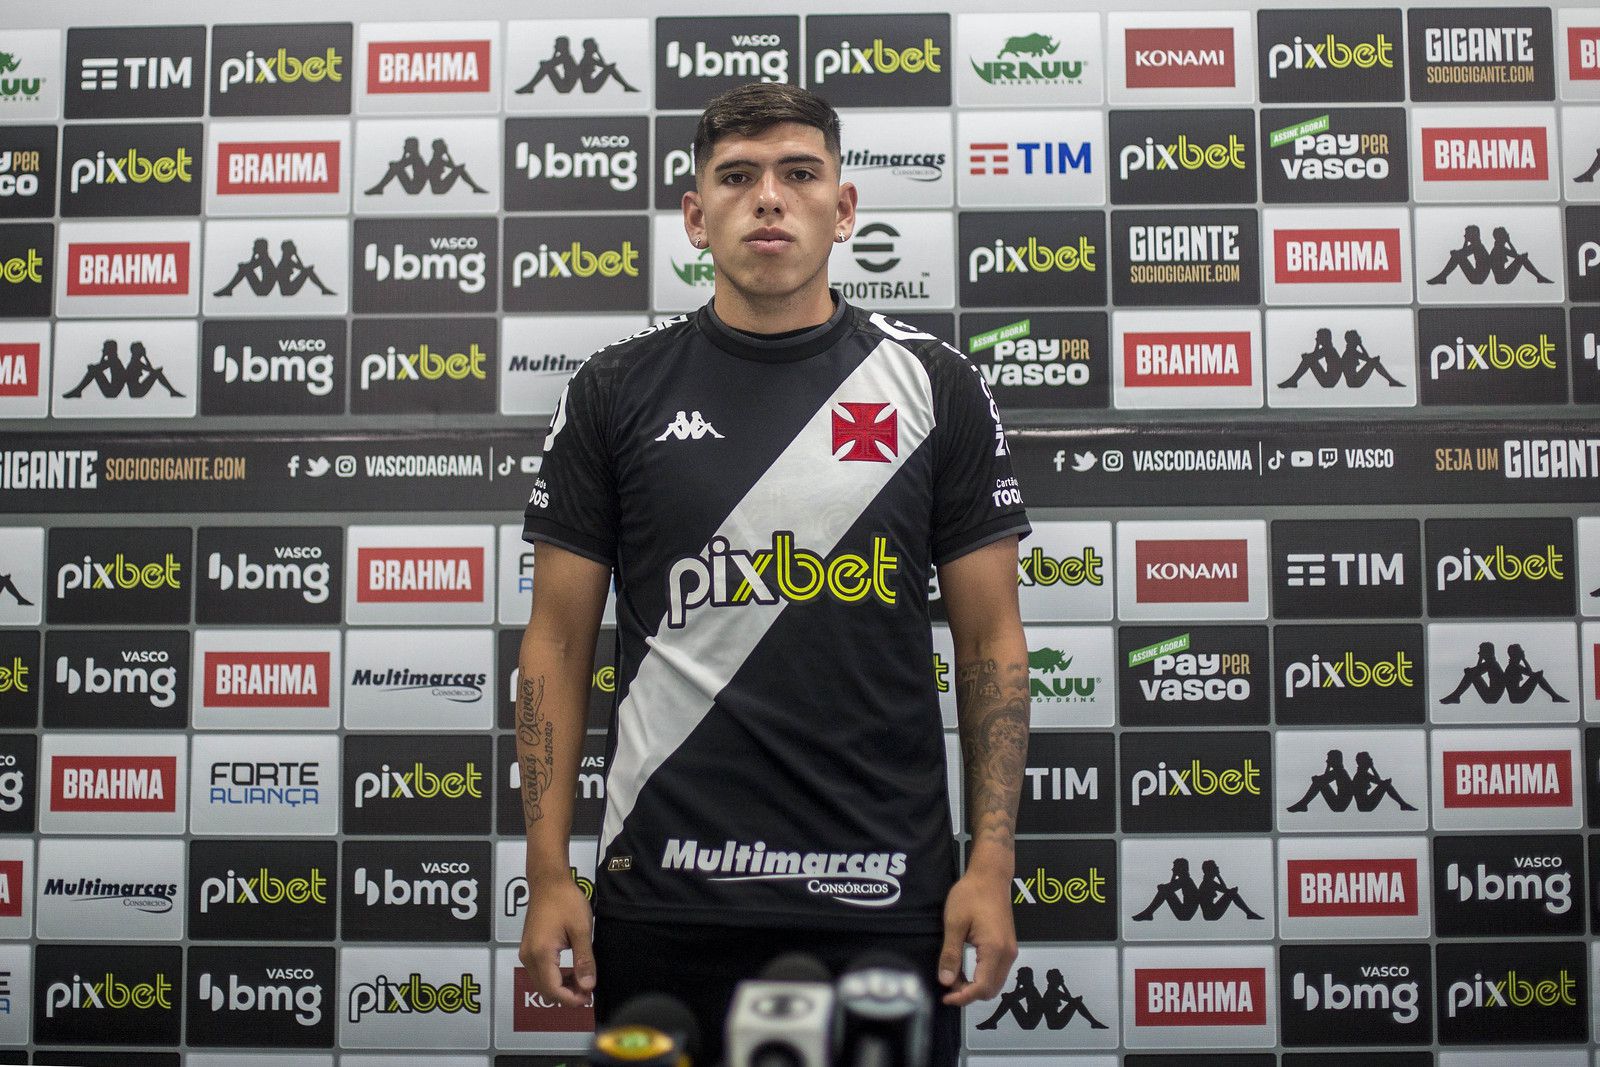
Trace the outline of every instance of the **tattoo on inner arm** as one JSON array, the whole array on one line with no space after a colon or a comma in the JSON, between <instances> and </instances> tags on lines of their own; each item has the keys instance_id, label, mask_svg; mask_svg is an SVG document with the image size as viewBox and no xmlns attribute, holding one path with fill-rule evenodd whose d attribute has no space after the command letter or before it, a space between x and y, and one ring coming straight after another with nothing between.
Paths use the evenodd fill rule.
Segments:
<instances>
[{"instance_id":1,"label":"tattoo on inner arm","mask_svg":"<svg viewBox=\"0 0 1600 1067\"><path fill-rule=\"evenodd\" d=\"M543 799L553 780L554 748L554 726L542 710L545 682L543 675L533 679L524 678L520 681L517 718L517 736L519 744L525 822L529 828L543 818Z\"/></svg>"},{"instance_id":2,"label":"tattoo on inner arm","mask_svg":"<svg viewBox=\"0 0 1600 1067\"><path fill-rule=\"evenodd\" d=\"M958 713L969 808L968 820L974 844L986 838L1013 848L1016 814L1024 770L1029 727L1028 670L1027 662L1002 664L989 659L962 665L957 672Z\"/></svg>"}]
</instances>

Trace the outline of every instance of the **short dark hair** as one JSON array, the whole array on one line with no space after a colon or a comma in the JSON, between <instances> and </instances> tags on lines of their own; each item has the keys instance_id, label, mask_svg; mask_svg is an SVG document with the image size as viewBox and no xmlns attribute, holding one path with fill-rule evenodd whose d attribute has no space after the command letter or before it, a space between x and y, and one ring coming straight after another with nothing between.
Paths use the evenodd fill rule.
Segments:
<instances>
[{"instance_id":1,"label":"short dark hair","mask_svg":"<svg viewBox=\"0 0 1600 1067\"><path fill-rule=\"evenodd\" d=\"M822 132L826 149L837 163L842 158L839 115L825 99L803 88L782 83L754 82L725 91L710 101L702 113L693 139L693 156L697 174L703 166L715 144L728 135L755 136L778 124L793 123L818 129Z\"/></svg>"}]
</instances>

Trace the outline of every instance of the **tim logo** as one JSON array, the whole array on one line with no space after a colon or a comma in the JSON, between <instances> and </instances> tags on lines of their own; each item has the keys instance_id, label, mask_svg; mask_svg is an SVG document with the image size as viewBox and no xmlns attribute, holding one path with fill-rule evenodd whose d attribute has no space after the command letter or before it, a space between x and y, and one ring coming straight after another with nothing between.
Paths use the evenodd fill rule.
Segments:
<instances>
[{"instance_id":1,"label":"tim logo","mask_svg":"<svg viewBox=\"0 0 1600 1067\"><path fill-rule=\"evenodd\" d=\"M1126 84L1129 89L1154 88L1230 88L1235 85L1234 32L1230 27L1130 28L1125 33Z\"/></svg>"},{"instance_id":2,"label":"tim logo","mask_svg":"<svg viewBox=\"0 0 1600 1067\"><path fill-rule=\"evenodd\" d=\"M873 462L889 462L898 456L898 416L891 404L883 403L841 402L831 414L832 439L832 453L839 461Z\"/></svg>"},{"instance_id":3,"label":"tim logo","mask_svg":"<svg viewBox=\"0 0 1600 1067\"><path fill-rule=\"evenodd\" d=\"M1135 546L1136 593L1138 603L1244 603L1249 601L1248 541L1241 539L1192 540L1141 540Z\"/></svg>"},{"instance_id":4,"label":"tim logo","mask_svg":"<svg viewBox=\"0 0 1600 1067\"><path fill-rule=\"evenodd\" d=\"M366 91L370 94L460 93L488 92L490 79L490 40L474 40L410 42L392 41L371 42L368 46Z\"/></svg>"},{"instance_id":5,"label":"tim logo","mask_svg":"<svg viewBox=\"0 0 1600 1067\"><path fill-rule=\"evenodd\" d=\"M1423 180L1430 182L1517 181L1544 181L1550 177L1548 131L1543 127L1424 127L1421 132Z\"/></svg>"},{"instance_id":6,"label":"tim logo","mask_svg":"<svg viewBox=\"0 0 1600 1067\"><path fill-rule=\"evenodd\" d=\"M1000 997L992 1014L983 1021L976 1024L977 1030L995 1030L1008 1015L1017 1027L1025 1031L1036 1031L1042 1023L1051 1031L1066 1029L1075 1019L1082 1019L1089 1029L1100 1030L1109 1029L1091 1011L1082 996L1074 995L1068 987L1062 969L1052 967L1046 972L1044 989L1040 991L1032 967L1023 966L1017 969L1013 987Z\"/></svg>"},{"instance_id":7,"label":"tim logo","mask_svg":"<svg viewBox=\"0 0 1600 1067\"><path fill-rule=\"evenodd\" d=\"M204 653L205 703L207 707L246 708L273 707L328 708L330 699L330 653L325 651L281 652L218 651Z\"/></svg>"},{"instance_id":8,"label":"tim logo","mask_svg":"<svg viewBox=\"0 0 1600 1067\"><path fill-rule=\"evenodd\" d=\"M1354 918L1416 916L1419 912L1417 860L1409 857L1379 858L1293 859L1287 860L1287 913L1290 918Z\"/></svg>"},{"instance_id":9,"label":"tim logo","mask_svg":"<svg viewBox=\"0 0 1600 1067\"><path fill-rule=\"evenodd\" d=\"M1359 228L1355 229L1277 229L1273 231L1275 281L1280 284L1318 283L1351 284L1391 283L1400 281L1402 261L1400 231L1393 228Z\"/></svg>"},{"instance_id":10,"label":"tim logo","mask_svg":"<svg viewBox=\"0 0 1600 1067\"><path fill-rule=\"evenodd\" d=\"M50 808L54 812L174 812L176 808L176 756L123 756L59 755L52 757Z\"/></svg>"},{"instance_id":11,"label":"tim logo","mask_svg":"<svg viewBox=\"0 0 1600 1067\"><path fill-rule=\"evenodd\" d=\"M1134 970L1135 1025L1140 1027L1241 1026L1264 1026L1266 1022L1266 976L1263 967L1174 968L1140 968Z\"/></svg>"},{"instance_id":12,"label":"tim logo","mask_svg":"<svg viewBox=\"0 0 1600 1067\"><path fill-rule=\"evenodd\" d=\"M217 166L217 194L225 196L324 194L338 194L341 152L340 142L332 141L225 142L218 145Z\"/></svg>"},{"instance_id":13,"label":"tim logo","mask_svg":"<svg viewBox=\"0 0 1600 1067\"><path fill-rule=\"evenodd\" d=\"M1565 748L1541 750L1446 751L1443 755L1444 809L1523 808L1565 808L1573 805L1572 753Z\"/></svg>"},{"instance_id":14,"label":"tim logo","mask_svg":"<svg viewBox=\"0 0 1600 1067\"><path fill-rule=\"evenodd\" d=\"M473 546L441 546L437 547L374 547L357 549L357 600L362 603L472 603L484 599L484 550Z\"/></svg>"},{"instance_id":15,"label":"tim logo","mask_svg":"<svg viewBox=\"0 0 1600 1067\"><path fill-rule=\"evenodd\" d=\"M191 246L188 241L171 242L74 242L68 244L66 292L68 296L139 296L186 295L189 290Z\"/></svg>"}]
</instances>

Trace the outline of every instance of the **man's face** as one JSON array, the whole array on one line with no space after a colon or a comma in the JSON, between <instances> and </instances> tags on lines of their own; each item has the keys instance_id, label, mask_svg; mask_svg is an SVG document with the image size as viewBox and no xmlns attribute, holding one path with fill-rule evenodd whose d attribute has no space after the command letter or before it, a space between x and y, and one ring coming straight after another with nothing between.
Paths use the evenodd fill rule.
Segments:
<instances>
[{"instance_id":1,"label":"man's face","mask_svg":"<svg viewBox=\"0 0 1600 1067\"><path fill-rule=\"evenodd\" d=\"M691 240L711 249L718 286L728 285L755 299L789 296L819 284L825 287L827 258L838 234L849 235L854 223L856 192L853 185L839 182L838 164L827 151L821 129L785 122L751 137L729 136L717 141L698 173L697 190L683 195L684 224Z\"/></svg>"}]
</instances>

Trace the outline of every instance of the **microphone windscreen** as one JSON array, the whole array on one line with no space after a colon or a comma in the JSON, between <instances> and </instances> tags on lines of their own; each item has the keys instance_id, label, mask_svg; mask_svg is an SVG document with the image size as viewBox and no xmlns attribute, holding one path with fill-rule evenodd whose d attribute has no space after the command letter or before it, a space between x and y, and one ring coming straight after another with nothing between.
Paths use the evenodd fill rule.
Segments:
<instances>
[{"instance_id":1,"label":"microphone windscreen","mask_svg":"<svg viewBox=\"0 0 1600 1067\"><path fill-rule=\"evenodd\" d=\"M831 983L832 977L826 966L813 956L800 952L790 952L777 957L767 964L760 974L761 980L778 981Z\"/></svg>"},{"instance_id":2,"label":"microphone windscreen","mask_svg":"<svg viewBox=\"0 0 1600 1067\"><path fill-rule=\"evenodd\" d=\"M680 1000L667 994L650 993L638 996L624 1003L613 1016L605 1029L611 1029L628 1026L643 1026L652 1027L667 1034L681 1037L684 1051L692 1060L697 1057L700 1045L700 1035L696 1018L690 1008Z\"/></svg>"}]
</instances>

